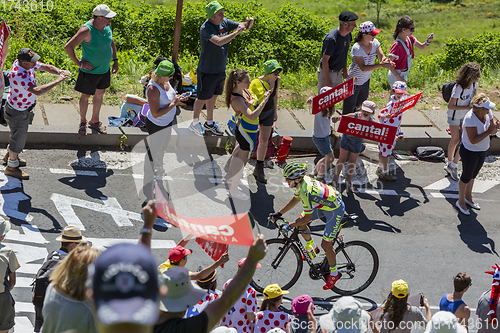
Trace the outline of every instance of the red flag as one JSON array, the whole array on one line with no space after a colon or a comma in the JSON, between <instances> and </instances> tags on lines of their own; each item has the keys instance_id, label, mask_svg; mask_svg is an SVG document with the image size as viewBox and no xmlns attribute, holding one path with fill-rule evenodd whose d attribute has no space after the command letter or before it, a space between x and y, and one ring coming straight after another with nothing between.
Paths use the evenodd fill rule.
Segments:
<instances>
[{"instance_id":1,"label":"red flag","mask_svg":"<svg viewBox=\"0 0 500 333\"><path fill-rule=\"evenodd\" d=\"M228 251L228 245L226 244L222 244L211 241L209 241L199 237L197 237L195 241L199 244L210 257L215 261L217 261L222 255L223 254ZM222 264L221 267L224 268L224 264Z\"/></svg>"},{"instance_id":2,"label":"red flag","mask_svg":"<svg viewBox=\"0 0 500 333\"><path fill-rule=\"evenodd\" d=\"M397 131L397 127L382 124L372 121L368 121L352 117L342 116L337 132L346 134L387 144L393 144Z\"/></svg>"},{"instance_id":3,"label":"red flag","mask_svg":"<svg viewBox=\"0 0 500 333\"><path fill-rule=\"evenodd\" d=\"M410 97L404 100L394 103L391 113L391 115L390 119L396 117L405 111L415 106L419 99L422 95L424 93L420 93L418 94Z\"/></svg>"},{"instance_id":4,"label":"red flag","mask_svg":"<svg viewBox=\"0 0 500 333\"><path fill-rule=\"evenodd\" d=\"M218 243L245 246L251 246L254 240L250 219L247 213L219 217L199 218L184 217L176 213L175 211L167 202L158 186L156 184L157 206L157 214L163 219L174 225L180 229L193 235L204 239Z\"/></svg>"},{"instance_id":5,"label":"red flag","mask_svg":"<svg viewBox=\"0 0 500 333\"><path fill-rule=\"evenodd\" d=\"M5 20L2 20L2 23L0 27L0 58L3 53L3 49L4 43L8 38L9 36L9 32ZM1 63L0 61L0 66L4 65L3 64L3 60Z\"/></svg>"},{"instance_id":6,"label":"red flag","mask_svg":"<svg viewBox=\"0 0 500 333\"><path fill-rule=\"evenodd\" d=\"M353 94L354 84L354 78L349 79L351 80L346 81L327 91L313 98L312 109L312 114L316 114L324 110L345 99Z\"/></svg>"}]
</instances>

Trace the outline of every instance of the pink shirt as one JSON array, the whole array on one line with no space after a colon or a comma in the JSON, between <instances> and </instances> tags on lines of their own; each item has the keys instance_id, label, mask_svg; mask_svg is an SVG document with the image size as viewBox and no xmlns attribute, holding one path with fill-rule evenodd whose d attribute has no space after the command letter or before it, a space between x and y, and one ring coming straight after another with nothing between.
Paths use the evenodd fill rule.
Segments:
<instances>
[{"instance_id":1,"label":"pink shirt","mask_svg":"<svg viewBox=\"0 0 500 333\"><path fill-rule=\"evenodd\" d=\"M42 64L43 63L37 62L33 69L27 70L20 66L17 59L15 60L12 66L10 76L9 74L10 86L10 91L7 100L10 106L17 110L22 111L26 110L34 104L36 99L36 95L28 92L29 88L36 85L35 70L39 70Z\"/></svg>"},{"instance_id":2,"label":"pink shirt","mask_svg":"<svg viewBox=\"0 0 500 333\"><path fill-rule=\"evenodd\" d=\"M395 64L395 69L399 70L403 70L403 71L408 69L407 58L407 53L400 41L396 40L392 45L388 56L392 56L397 59L394 60ZM414 45L416 38L412 35L406 39L405 43L411 55L412 59L415 57L414 52Z\"/></svg>"}]
</instances>

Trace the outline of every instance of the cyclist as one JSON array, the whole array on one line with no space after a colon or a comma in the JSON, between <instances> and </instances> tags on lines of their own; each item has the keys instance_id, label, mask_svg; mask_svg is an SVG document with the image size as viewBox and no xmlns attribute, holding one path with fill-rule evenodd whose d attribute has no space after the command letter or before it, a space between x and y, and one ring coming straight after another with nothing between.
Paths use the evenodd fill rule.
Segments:
<instances>
[{"instance_id":1,"label":"cyclist","mask_svg":"<svg viewBox=\"0 0 500 333\"><path fill-rule=\"evenodd\" d=\"M331 289L340 277L336 264L336 254L333 248L332 243L340 227L345 210L341 194L331 186L322 183L306 175L307 173L307 167L305 163L292 162L286 165L283 170L283 174L290 188L295 188L295 193L293 198L282 208L278 212L269 214L273 221L279 218L294 207L301 201L303 206L303 211L299 218L293 222L282 224L282 231L287 232L296 227L303 231L309 231L308 225L313 219L313 210L321 210L327 221L325 227L321 246L325 252L330 268L330 274L325 286L322 288L325 290ZM304 233L302 235L309 247L313 242L310 234Z\"/></svg>"}]
</instances>

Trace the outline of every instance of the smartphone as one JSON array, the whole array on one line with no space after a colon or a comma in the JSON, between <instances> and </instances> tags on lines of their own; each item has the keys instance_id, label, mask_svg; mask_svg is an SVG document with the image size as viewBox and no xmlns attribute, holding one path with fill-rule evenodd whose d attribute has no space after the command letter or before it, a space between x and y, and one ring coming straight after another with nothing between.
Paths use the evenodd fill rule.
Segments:
<instances>
[{"instance_id":1,"label":"smartphone","mask_svg":"<svg viewBox=\"0 0 500 333\"><path fill-rule=\"evenodd\" d=\"M246 24L245 29L248 30L250 25L250 21L247 21Z\"/></svg>"},{"instance_id":2,"label":"smartphone","mask_svg":"<svg viewBox=\"0 0 500 333\"><path fill-rule=\"evenodd\" d=\"M423 307L424 305L424 297L422 293L420 293L420 306Z\"/></svg>"},{"instance_id":3,"label":"smartphone","mask_svg":"<svg viewBox=\"0 0 500 333\"><path fill-rule=\"evenodd\" d=\"M184 98L189 98L192 94L192 92L187 92L186 94L185 92Z\"/></svg>"}]
</instances>

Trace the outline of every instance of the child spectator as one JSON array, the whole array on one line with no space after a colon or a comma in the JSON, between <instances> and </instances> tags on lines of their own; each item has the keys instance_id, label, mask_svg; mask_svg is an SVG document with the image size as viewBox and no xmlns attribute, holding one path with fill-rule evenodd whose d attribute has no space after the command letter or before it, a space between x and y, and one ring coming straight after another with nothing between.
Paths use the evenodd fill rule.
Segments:
<instances>
[{"instance_id":1,"label":"child spectator","mask_svg":"<svg viewBox=\"0 0 500 333\"><path fill-rule=\"evenodd\" d=\"M249 284L246 290L241 297L233 306L222 319L221 326L232 327L236 329L240 333L250 333L254 331L255 311L257 310L256 291ZM223 294L227 287L234 278L230 278L224 285L222 290ZM242 258L238 263L238 270L239 270L247 258ZM261 264L257 264L257 268L261 268Z\"/></svg>"},{"instance_id":2,"label":"child spectator","mask_svg":"<svg viewBox=\"0 0 500 333\"><path fill-rule=\"evenodd\" d=\"M379 150L379 166L376 173L380 180L385 181L395 181L397 178L395 174L389 174L389 159L395 146L397 140L403 139L403 133L399 131L402 118L402 114L390 119L392 110L395 103L407 99L407 86L405 82L401 81L397 81L391 86L394 91L394 95L391 95L388 103L384 109L380 112L378 116L382 124L393 126L398 128L398 132L392 145L381 143L378 144Z\"/></svg>"},{"instance_id":3,"label":"child spectator","mask_svg":"<svg viewBox=\"0 0 500 333\"><path fill-rule=\"evenodd\" d=\"M453 280L454 284L454 292L445 294L442 298L440 302L440 311L447 311L452 313L458 318L458 322L463 325L468 329L468 321L470 317L470 309L465 303L462 299L463 295L469 288L472 284L472 280L470 275L466 273L461 272L454 276Z\"/></svg>"},{"instance_id":4,"label":"child spectator","mask_svg":"<svg viewBox=\"0 0 500 333\"><path fill-rule=\"evenodd\" d=\"M207 290L205 297L187 311L185 317L187 318L198 315L200 313L206 308L206 306L216 300L220 296L216 291L217 283L216 275L218 270L215 270L205 278L199 279L196 282L200 288Z\"/></svg>"},{"instance_id":5,"label":"child spectator","mask_svg":"<svg viewBox=\"0 0 500 333\"><path fill-rule=\"evenodd\" d=\"M351 183L351 179L355 169L357 159L360 153L364 150L363 143L363 138L356 137L351 135L343 134L340 141L340 154L335 167L334 176L332 183L332 185L338 189L338 185L337 185L339 177L345 162L348 160L347 174L345 176L345 185L348 192L354 192L355 190ZM372 115L374 114L376 107L375 103L371 101L364 101L362 104L361 109L357 112L344 115L344 116L369 121L373 121ZM331 118L333 122L337 122L341 118L339 116Z\"/></svg>"},{"instance_id":6,"label":"child spectator","mask_svg":"<svg viewBox=\"0 0 500 333\"><path fill-rule=\"evenodd\" d=\"M0 217L0 276L5 277L0 285L0 332L8 332L15 324L14 320L15 316L14 302L10 292L14 287L16 282L16 275L15 271L20 267L16 256L11 248L1 243L5 238L11 226L10 222Z\"/></svg>"},{"instance_id":7,"label":"child spectator","mask_svg":"<svg viewBox=\"0 0 500 333\"><path fill-rule=\"evenodd\" d=\"M292 321L294 317L278 309L282 302L282 295L290 293L288 292L290 291L282 290L277 283L266 286L263 292L264 296L265 296L260 308L260 311L256 313L256 319L254 333L265 333L274 328L279 328L286 331L286 326Z\"/></svg>"},{"instance_id":8,"label":"child spectator","mask_svg":"<svg viewBox=\"0 0 500 333\"><path fill-rule=\"evenodd\" d=\"M313 323L309 320L307 311L310 305L311 307L311 311L314 312L313 299L308 295L302 295L295 298L292 302L292 311L295 317L292 321L288 326L291 333L308 333L313 327ZM319 325L317 325L316 331L321 332Z\"/></svg>"},{"instance_id":9,"label":"child spectator","mask_svg":"<svg viewBox=\"0 0 500 333\"><path fill-rule=\"evenodd\" d=\"M312 139L319 152L323 156L316 164L313 173L316 179L322 183L326 183L324 177L329 167L334 162L334 156L330 140L331 129L330 124L331 117L335 111L333 106L318 113L314 116L314 125ZM321 94L331 89L331 87L326 86L321 88L319 94ZM312 103L312 97L309 97L305 103Z\"/></svg>"},{"instance_id":10,"label":"child spectator","mask_svg":"<svg viewBox=\"0 0 500 333\"><path fill-rule=\"evenodd\" d=\"M472 107L471 100L475 95L478 88L478 81L481 74L479 64L475 63L467 63L461 67L456 76L454 85L448 105L447 115L449 127L449 133L451 136L447 151L448 158L444 169L455 182L459 180L457 168L457 164L460 159L460 155L456 148L460 141L460 128L466 115Z\"/></svg>"}]
</instances>

